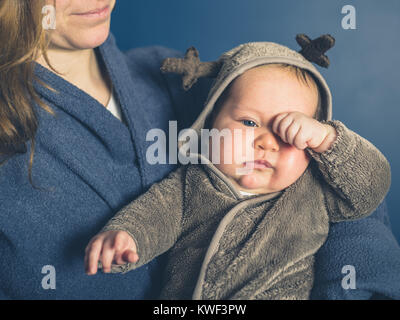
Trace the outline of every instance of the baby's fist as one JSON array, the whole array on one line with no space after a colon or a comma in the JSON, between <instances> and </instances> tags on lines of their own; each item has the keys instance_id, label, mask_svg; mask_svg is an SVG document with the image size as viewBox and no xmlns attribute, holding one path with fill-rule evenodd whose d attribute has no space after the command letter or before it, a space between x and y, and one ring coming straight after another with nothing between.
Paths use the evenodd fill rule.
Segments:
<instances>
[{"instance_id":1,"label":"baby's fist","mask_svg":"<svg viewBox=\"0 0 400 320\"><path fill-rule=\"evenodd\" d=\"M300 112L289 112L277 115L273 123L272 128L273 132L279 136L284 142L294 146L298 149L302 150L308 147L316 152L320 153L328 150L336 139L337 135L336 129L330 125L321 123L317 120L306 115Z\"/></svg>"}]
</instances>

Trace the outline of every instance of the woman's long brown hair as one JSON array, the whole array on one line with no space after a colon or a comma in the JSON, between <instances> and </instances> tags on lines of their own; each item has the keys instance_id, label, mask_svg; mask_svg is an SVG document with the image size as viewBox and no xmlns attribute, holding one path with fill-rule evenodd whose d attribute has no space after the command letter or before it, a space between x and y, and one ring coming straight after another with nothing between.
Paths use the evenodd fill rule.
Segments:
<instances>
[{"instance_id":1,"label":"woman's long brown hair","mask_svg":"<svg viewBox=\"0 0 400 320\"><path fill-rule=\"evenodd\" d=\"M38 121L33 106L34 101L42 108L54 116L53 110L40 100L39 95L34 91L33 81L36 80L51 90L50 87L34 77L34 61L41 53L50 67L51 65L46 53L48 41L41 23L43 18L42 9L45 4L45 0L0 0L0 156L7 159L0 162L1 166L13 155L26 152L26 143L31 140L29 163L29 181L35 189L41 189L34 186L32 180L32 171L35 142L35 136L38 126Z\"/></svg>"}]
</instances>

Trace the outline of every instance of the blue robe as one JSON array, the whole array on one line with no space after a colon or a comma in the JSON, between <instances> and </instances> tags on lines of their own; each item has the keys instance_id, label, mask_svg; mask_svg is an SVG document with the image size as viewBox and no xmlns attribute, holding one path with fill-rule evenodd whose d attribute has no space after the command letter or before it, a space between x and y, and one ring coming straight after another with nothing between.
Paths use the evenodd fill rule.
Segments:
<instances>
[{"instance_id":1,"label":"blue robe","mask_svg":"<svg viewBox=\"0 0 400 320\"><path fill-rule=\"evenodd\" d=\"M84 250L89 241L119 209L142 193L154 182L160 179L173 169L175 165L150 165L146 160L146 148L155 142L146 142L146 133L152 128L168 129L168 120L178 120L181 127L191 125L191 119L178 106L191 106L199 112L205 97L198 92L206 94L207 90L197 90L186 93L180 89L181 83L179 77L166 78L158 71L164 57L176 55L173 51L157 47L133 50L125 54L117 48L114 38L111 34L107 41L95 51L103 60L114 87L114 92L120 104L127 126L115 117L99 102L72 84L40 65L35 64L35 75L58 91L59 95L35 82L36 87L42 98L56 112L56 118L36 106L39 123L32 171L33 183L44 190L33 189L28 180L28 167L30 143L26 144L28 152L14 156L0 167L0 297L15 299L142 299L156 296L161 274L157 260L127 275L114 275L99 273L94 276L86 276L83 264ZM52 284L50 272L46 265L54 267L56 289L43 289Z\"/></svg>"},{"instance_id":2,"label":"blue robe","mask_svg":"<svg viewBox=\"0 0 400 320\"><path fill-rule=\"evenodd\" d=\"M146 140L146 134L150 129L159 128L168 133L168 120L178 120L178 130L190 126L202 108L209 86L208 80L202 80L188 92L182 91L180 77L172 75L163 76L158 69L163 58L178 55L175 51L160 47L140 48L123 53L117 48L114 37L110 34L106 42L95 51L102 60L111 79L126 125L113 116L108 110L92 97L39 64L35 64L35 75L60 93L54 92L35 82L35 86L42 99L56 112L56 118L35 105L39 123L32 172L33 184L41 189L34 189L28 181L28 163L31 144L27 142L27 152L15 155L0 167L0 299L140 299L157 297L162 272L163 256L136 270L123 275L98 273L94 276L86 276L83 265L84 249L89 241L119 209L148 189L151 184L160 180L174 169L175 165L151 165L146 160L146 149L155 142ZM332 236L321 250L321 257L318 264L315 298L339 298L343 296L340 280L344 275L331 268L333 262L339 266L353 263L360 266L366 265L366 252L374 256L368 258L372 263L368 270L372 274L383 265L387 266L383 277L390 280L385 282L371 277L374 283L366 288L363 297L368 298L375 291L394 297L399 297L399 287L389 281L399 280L400 250L389 229L383 222L387 214L380 206L373 216L362 221L338 224L332 228ZM351 238L356 234L365 235L372 236L371 241L359 245L362 241L362 237ZM385 245L385 251L380 250L381 245Z\"/></svg>"}]
</instances>

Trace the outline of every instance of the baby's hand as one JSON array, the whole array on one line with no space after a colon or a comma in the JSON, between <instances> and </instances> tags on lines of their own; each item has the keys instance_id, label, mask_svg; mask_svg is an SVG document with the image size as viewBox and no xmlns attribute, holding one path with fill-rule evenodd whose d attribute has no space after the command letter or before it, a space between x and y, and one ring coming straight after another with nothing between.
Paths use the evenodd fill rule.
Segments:
<instances>
[{"instance_id":1,"label":"baby's hand","mask_svg":"<svg viewBox=\"0 0 400 320\"><path fill-rule=\"evenodd\" d=\"M300 112L290 112L288 113L282 113L277 116L274 121L272 127L273 132L277 134L284 142L294 146L299 149L302 150L308 147L316 152L321 153L329 149L337 138L337 133L335 128L328 124L324 124L315 119L308 116Z\"/></svg>"},{"instance_id":2,"label":"baby's hand","mask_svg":"<svg viewBox=\"0 0 400 320\"><path fill-rule=\"evenodd\" d=\"M88 275L92 275L96 274L99 260L101 261L103 268L103 272L108 273L111 271L111 265L114 260L118 264L134 263L138 261L137 249L134 241L130 235L127 232L119 230L111 230L99 234L92 238L85 250L85 270Z\"/></svg>"}]
</instances>

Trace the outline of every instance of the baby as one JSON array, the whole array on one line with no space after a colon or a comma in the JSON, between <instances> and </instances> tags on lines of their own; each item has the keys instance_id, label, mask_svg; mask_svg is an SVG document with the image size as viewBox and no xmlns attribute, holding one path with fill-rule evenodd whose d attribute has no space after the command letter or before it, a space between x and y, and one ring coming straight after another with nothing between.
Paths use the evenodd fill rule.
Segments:
<instances>
[{"instance_id":1,"label":"baby","mask_svg":"<svg viewBox=\"0 0 400 320\"><path fill-rule=\"evenodd\" d=\"M386 159L372 144L349 129L338 120L331 121L331 96L328 86L316 68L301 54L275 43L261 42L244 44L225 53L218 61L218 76L211 90L205 107L192 127L197 132L205 128L247 132L252 129L252 135L243 134L240 143L234 139L220 142L220 161L181 166L115 215L97 236L91 240L86 249L85 266L87 274L95 274L99 266L106 272L126 272L143 265L170 249L161 298L170 299L308 299L312 288L314 255L326 240L330 222L361 218L371 213L385 197L390 185L390 167ZM235 160L223 158L226 150L230 151ZM213 152L210 146L209 159L213 160ZM187 53L185 63L191 59ZM199 160L206 157L199 153Z\"/></svg>"}]
</instances>

